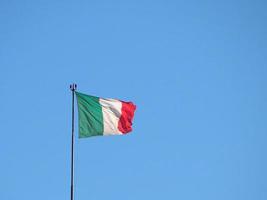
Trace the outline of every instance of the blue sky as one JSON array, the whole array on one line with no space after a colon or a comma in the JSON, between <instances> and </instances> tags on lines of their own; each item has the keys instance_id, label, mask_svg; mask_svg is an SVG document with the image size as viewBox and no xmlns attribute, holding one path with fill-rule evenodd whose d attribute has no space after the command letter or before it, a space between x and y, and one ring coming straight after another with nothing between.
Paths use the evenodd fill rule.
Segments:
<instances>
[{"instance_id":1,"label":"blue sky","mask_svg":"<svg viewBox=\"0 0 267 200\"><path fill-rule=\"evenodd\" d=\"M75 158L75 196L77 200L104 200L108 199L143 200L181 199L186 200L265 200L267 196L267 161L266 157L267 149L267 92L267 37L267 4L264 0L232 1L214 1L210 0L198 1L145 1L18 1L0 0L0 7L0 121L1 129L0 152L0 200L27 199L49 200L69 199L70 175L71 107L71 93L68 86L73 82L77 83L79 91L87 94L133 101L137 106L134 122L134 130L130 135L119 137L97 137L78 140L76 131Z\"/></svg>"}]
</instances>

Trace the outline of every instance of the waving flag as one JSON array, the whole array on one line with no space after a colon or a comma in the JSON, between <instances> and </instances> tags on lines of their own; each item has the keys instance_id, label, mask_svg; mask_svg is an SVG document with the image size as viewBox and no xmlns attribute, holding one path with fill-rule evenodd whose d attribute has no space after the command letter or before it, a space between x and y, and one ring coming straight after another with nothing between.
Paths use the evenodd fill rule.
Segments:
<instances>
[{"instance_id":1,"label":"waving flag","mask_svg":"<svg viewBox=\"0 0 267 200\"><path fill-rule=\"evenodd\" d=\"M119 100L115 99L101 98L84 94L77 92L75 92L77 99L78 106L79 124L79 137L81 138L93 136L104 135L121 135L126 134L132 130L132 122L134 114L136 107L132 102L126 102Z\"/></svg>"}]
</instances>

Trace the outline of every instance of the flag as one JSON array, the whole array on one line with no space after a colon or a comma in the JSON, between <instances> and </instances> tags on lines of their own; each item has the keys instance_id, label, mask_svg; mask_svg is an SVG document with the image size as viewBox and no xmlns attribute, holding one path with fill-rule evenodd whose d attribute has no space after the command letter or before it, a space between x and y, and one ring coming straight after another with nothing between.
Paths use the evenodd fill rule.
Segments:
<instances>
[{"instance_id":1,"label":"flag","mask_svg":"<svg viewBox=\"0 0 267 200\"><path fill-rule=\"evenodd\" d=\"M79 124L79 138L102 135L122 135L132 131L132 122L134 114L136 107L132 102L126 102L115 99L101 98L76 92L75 92L77 99L78 108Z\"/></svg>"}]
</instances>

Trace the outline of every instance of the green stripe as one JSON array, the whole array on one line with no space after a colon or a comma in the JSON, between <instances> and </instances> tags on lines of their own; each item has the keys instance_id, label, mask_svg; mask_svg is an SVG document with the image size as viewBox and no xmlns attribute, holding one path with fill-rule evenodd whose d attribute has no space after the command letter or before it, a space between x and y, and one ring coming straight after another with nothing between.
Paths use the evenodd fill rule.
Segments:
<instances>
[{"instance_id":1,"label":"green stripe","mask_svg":"<svg viewBox=\"0 0 267 200\"><path fill-rule=\"evenodd\" d=\"M104 126L103 123L103 119L102 108L99 102L99 98L94 96L86 95L78 92L74 92L76 93L78 107L79 121L79 138L81 138L93 136L103 135Z\"/></svg>"}]
</instances>

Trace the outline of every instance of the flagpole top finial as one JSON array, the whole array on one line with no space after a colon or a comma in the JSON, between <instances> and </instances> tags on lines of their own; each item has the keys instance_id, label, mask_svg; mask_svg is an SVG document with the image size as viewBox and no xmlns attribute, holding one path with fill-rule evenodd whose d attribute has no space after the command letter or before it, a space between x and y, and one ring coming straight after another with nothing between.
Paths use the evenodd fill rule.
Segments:
<instances>
[{"instance_id":1,"label":"flagpole top finial","mask_svg":"<svg viewBox=\"0 0 267 200\"><path fill-rule=\"evenodd\" d=\"M77 85L74 83L70 85L70 89L71 91L75 91L77 89Z\"/></svg>"}]
</instances>

